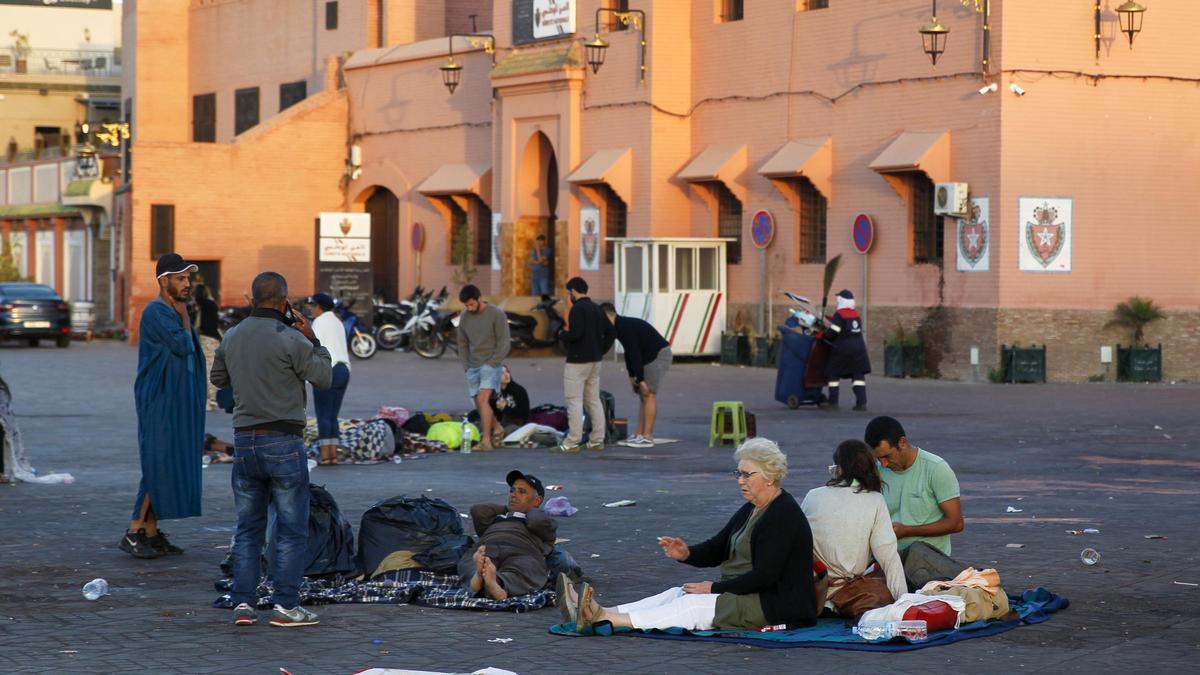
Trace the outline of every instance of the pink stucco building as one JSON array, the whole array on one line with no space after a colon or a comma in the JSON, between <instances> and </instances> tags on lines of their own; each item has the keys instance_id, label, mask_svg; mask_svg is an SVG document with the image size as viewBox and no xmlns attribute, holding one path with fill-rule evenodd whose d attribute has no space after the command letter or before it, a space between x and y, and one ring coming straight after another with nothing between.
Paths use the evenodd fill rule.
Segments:
<instances>
[{"instance_id":1,"label":"pink stucco building","mask_svg":"<svg viewBox=\"0 0 1200 675\"><path fill-rule=\"evenodd\" d=\"M1193 121L1200 102L1200 65L1188 38L1200 15L1194 3L1150 2L1132 49L1112 7L1101 6L1097 39L1095 3L1079 0L1049 3L942 0L938 19L951 33L935 69L916 29L931 20L928 0L760 0L590 0L463 2L338 2L346 32L335 41L322 28L326 2L126 2L127 22L138 23L133 69L135 124L131 270L149 270L150 203L175 203L176 248L189 257L221 260L221 284L241 288L263 265L288 266L298 291L313 280L313 219L319 211L366 210L372 212L376 287L392 294L450 283L467 268L486 293L505 296L529 293L528 255L535 234L546 233L555 245L555 278L584 275L602 299L619 295L608 238L730 237L722 288L727 330L755 330L784 315L782 289L819 297L825 261L843 255L834 290L848 287L867 307L868 338L879 372L883 340L899 329L922 336L929 370L956 380L985 377L1004 344L1046 344L1049 380L1082 380L1105 372L1099 348L1130 341L1126 330L1105 327L1115 304L1134 295L1151 298L1170 315L1147 329L1147 341L1162 344L1167 379L1200 377L1200 236L1186 217L1200 207L1200 133ZM304 78L309 101L260 120L260 126L235 137L234 98L252 82L269 88ZM588 68L586 49L600 7L644 11L645 21L625 28L603 11L600 35L610 45L599 71ZM154 79L142 75L143 56L179 49L188 76ZM215 144L195 143L195 96L216 93ZM751 220L759 210L771 213L777 233L765 252L751 244ZM875 242L865 257L854 250L851 224L862 213L874 222ZM164 178L196 158L209 170L181 181L151 177L143 193L143 167ZM563 12L563 34L537 40L543 11ZM462 78L452 94L442 82L451 40ZM644 262L673 276L684 263L664 258ZM426 234L422 251L413 248L411 233L419 224ZM135 305L150 289L133 272ZM491 34L492 41L446 36L471 32Z\"/></svg>"}]
</instances>

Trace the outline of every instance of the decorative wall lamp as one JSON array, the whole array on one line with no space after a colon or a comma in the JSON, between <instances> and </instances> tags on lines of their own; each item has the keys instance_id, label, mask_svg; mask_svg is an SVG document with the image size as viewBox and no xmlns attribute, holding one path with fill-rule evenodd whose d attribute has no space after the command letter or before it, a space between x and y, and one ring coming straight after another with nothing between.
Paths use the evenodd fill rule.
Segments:
<instances>
[{"instance_id":1,"label":"decorative wall lamp","mask_svg":"<svg viewBox=\"0 0 1200 675\"><path fill-rule=\"evenodd\" d=\"M1141 31L1143 15L1147 8L1132 0L1130 0L1117 7L1116 12L1118 13L1122 32L1126 33L1128 37L1131 50L1135 36Z\"/></svg>"},{"instance_id":2,"label":"decorative wall lamp","mask_svg":"<svg viewBox=\"0 0 1200 675\"><path fill-rule=\"evenodd\" d=\"M932 0L932 20L918 29L922 37L923 50L932 59L932 65L936 67L937 60L944 51L948 34L951 30L939 22L937 16L937 0Z\"/></svg>"},{"instance_id":3,"label":"decorative wall lamp","mask_svg":"<svg viewBox=\"0 0 1200 675\"><path fill-rule=\"evenodd\" d=\"M463 65L456 62L453 55L454 37L463 37L467 39L472 48L477 49L482 47L486 54L491 55L493 64L495 63L495 39L493 35L484 33L474 33L470 34L452 34L448 37L449 45L448 61L440 67L443 83L452 95L461 80Z\"/></svg>"},{"instance_id":4,"label":"decorative wall lamp","mask_svg":"<svg viewBox=\"0 0 1200 675\"><path fill-rule=\"evenodd\" d=\"M591 66L594 74L598 72L605 60L606 52L610 45L600 37L600 15L605 12L611 13L622 25L631 26L640 33L640 42L639 79L643 82L646 70L646 49L647 43L645 37L646 16L644 11L635 9L623 10L601 7L596 10L595 17L595 36L593 40L584 43L587 63Z\"/></svg>"}]
</instances>

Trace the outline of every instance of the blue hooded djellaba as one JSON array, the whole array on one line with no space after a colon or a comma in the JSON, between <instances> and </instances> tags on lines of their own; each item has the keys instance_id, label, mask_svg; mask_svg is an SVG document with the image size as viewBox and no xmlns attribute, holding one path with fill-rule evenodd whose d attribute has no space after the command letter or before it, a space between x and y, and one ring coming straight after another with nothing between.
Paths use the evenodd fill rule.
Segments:
<instances>
[{"instance_id":1,"label":"blue hooded djellaba","mask_svg":"<svg viewBox=\"0 0 1200 675\"><path fill-rule=\"evenodd\" d=\"M185 330L176 311L159 297L146 306L140 321L139 360L134 392L138 421L138 439L142 476L132 518L137 519L144 496L149 495L153 513L160 520L201 516L201 459L205 429L206 363L195 330Z\"/></svg>"}]
</instances>

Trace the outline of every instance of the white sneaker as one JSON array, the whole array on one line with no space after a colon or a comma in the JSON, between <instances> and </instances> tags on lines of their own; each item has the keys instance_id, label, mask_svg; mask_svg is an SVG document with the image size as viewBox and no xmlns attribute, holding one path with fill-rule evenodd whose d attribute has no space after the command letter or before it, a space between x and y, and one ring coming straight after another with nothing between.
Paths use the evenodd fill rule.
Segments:
<instances>
[{"instance_id":1,"label":"white sneaker","mask_svg":"<svg viewBox=\"0 0 1200 675\"><path fill-rule=\"evenodd\" d=\"M636 448L651 448L655 445L652 439L648 439L640 436L635 439L630 440L625 444L629 447Z\"/></svg>"},{"instance_id":2,"label":"white sneaker","mask_svg":"<svg viewBox=\"0 0 1200 675\"><path fill-rule=\"evenodd\" d=\"M635 434L629 437L622 442L623 445L628 445L642 441L643 437L639 434Z\"/></svg>"}]
</instances>

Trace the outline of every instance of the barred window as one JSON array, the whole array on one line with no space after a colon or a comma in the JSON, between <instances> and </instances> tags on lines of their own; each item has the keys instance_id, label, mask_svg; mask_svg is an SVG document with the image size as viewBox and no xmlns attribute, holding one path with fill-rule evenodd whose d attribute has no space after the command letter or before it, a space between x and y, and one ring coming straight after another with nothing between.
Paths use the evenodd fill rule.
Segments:
<instances>
[{"instance_id":1,"label":"barred window","mask_svg":"<svg viewBox=\"0 0 1200 675\"><path fill-rule=\"evenodd\" d=\"M449 265L462 265L464 261L471 259L471 234L469 226L468 214L454 199L447 197L441 200L450 211L450 246L447 247Z\"/></svg>"},{"instance_id":2,"label":"barred window","mask_svg":"<svg viewBox=\"0 0 1200 675\"><path fill-rule=\"evenodd\" d=\"M193 96L193 142L205 142L210 143L215 142L216 114L216 98L215 93L206 94Z\"/></svg>"},{"instance_id":3,"label":"barred window","mask_svg":"<svg viewBox=\"0 0 1200 675\"><path fill-rule=\"evenodd\" d=\"M490 266L492 261L492 234L491 229L492 211L482 200L474 199L476 216L475 229L476 238L475 253L475 261L477 265Z\"/></svg>"},{"instance_id":4,"label":"barred window","mask_svg":"<svg viewBox=\"0 0 1200 675\"><path fill-rule=\"evenodd\" d=\"M827 211L828 203L824 196L806 177L797 177L791 181L800 201L797 220L798 224L799 263L826 263Z\"/></svg>"},{"instance_id":5,"label":"barred window","mask_svg":"<svg viewBox=\"0 0 1200 675\"><path fill-rule=\"evenodd\" d=\"M910 219L912 224L913 260L914 264L943 264L944 254L944 216L934 215L935 185L924 172L913 171L907 173L910 192Z\"/></svg>"},{"instance_id":6,"label":"barred window","mask_svg":"<svg viewBox=\"0 0 1200 675\"><path fill-rule=\"evenodd\" d=\"M150 256L152 260L156 260L162 256L174 250L174 220L175 210L174 205L152 204L151 209L151 229Z\"/></svg>"},{"instance_id":7,"label":"barred window","mask_svg":"<svg viewBox=\"0 0 1200 675\"><path fill-rule=\"evenodd\" d=\"M235 90L235 136L259 124L259 87L252 87Z\"/></svg>"},{"instance_id":8,"label":"barred window","mask_svg":"<svg viewBox=\"0 0 1200 675\"><path fill-rule=\"evenodd\" d=\"M709 182L718 200L718 237L735 239L727 243L727 263L732 264L740 264L742 248L742 221L743 207L741 202L721 181L713 181Z\"/></svg>"},{"instance_id":9,"label":"barred window","mask_svg":"<svg viewBox=\"0 0 1200 675\"><path fill-rule=\"evenodd\" d=\"M279 92L279 109L281 112L305 99L307 95L307 82L304 80L294 82L281 84Z\"/></svg>"},{"instance_id":10,"label":"barred window","mask_svg":"<svg viewBox=\"0 0 1200 675\"><path fill-rule=\"evenodd\" d=\"M597 188L605 203L605 214L604 233L606 245L605 262L611 265L614 261L616 243L609 239L627 236L627 207L624 201L606 184L599 184Z\"/></svg>"},{"instance_id":11,"label":"barred window","mask_svg":"<svg viewBox=\"0 0 1200 675\"><path fill-rule=\"evenodd\" d=\"M721 7L721 15L720 20L724 22L741 21L744 17L744 0L722 0Z\"/></svg>"}]
</instances>

